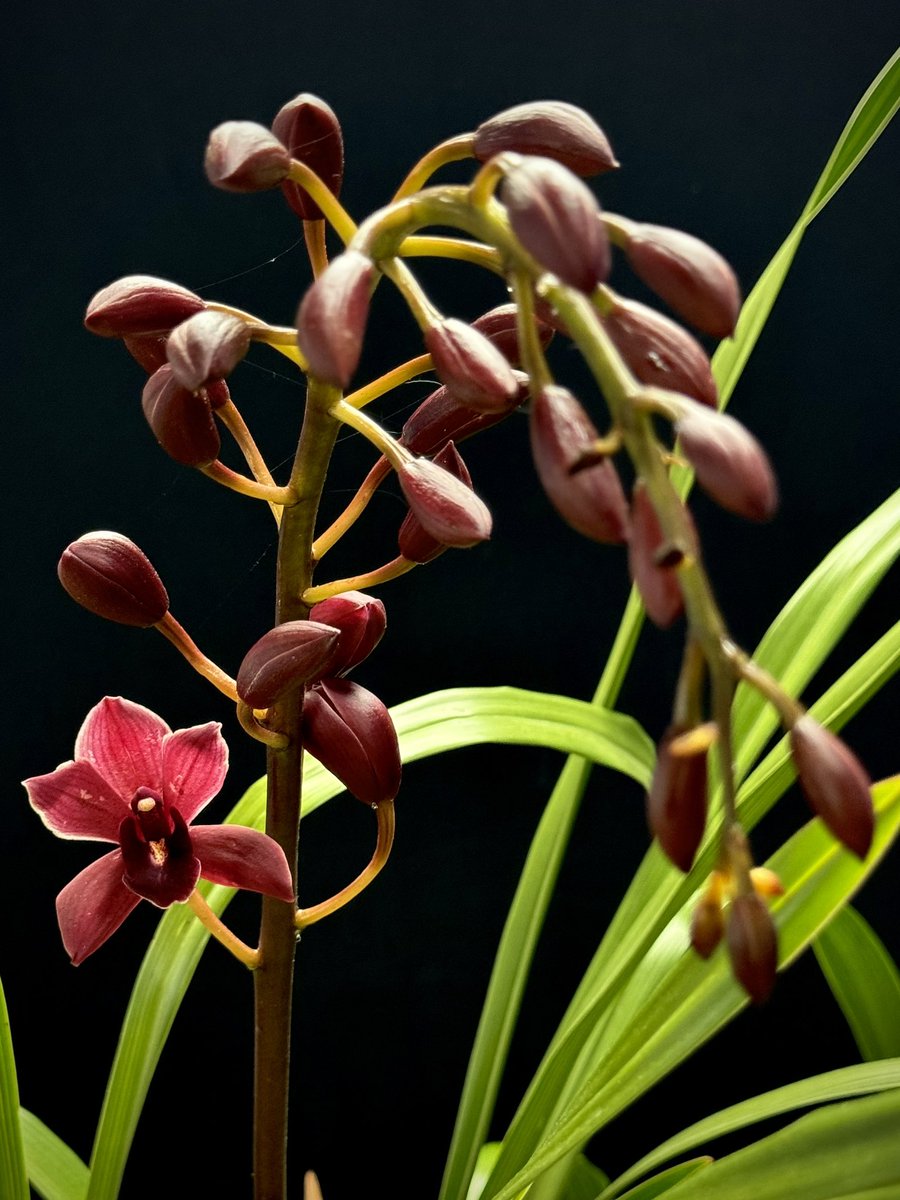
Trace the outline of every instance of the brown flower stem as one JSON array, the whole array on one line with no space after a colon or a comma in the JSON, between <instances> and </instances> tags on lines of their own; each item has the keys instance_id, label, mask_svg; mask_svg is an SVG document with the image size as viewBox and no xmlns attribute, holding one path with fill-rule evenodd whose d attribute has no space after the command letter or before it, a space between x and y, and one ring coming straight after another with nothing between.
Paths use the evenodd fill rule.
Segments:
<instances>
[{"instance_id":1,"label":"brown flower stem","mask_svg":"<svg viewBox=\"0 0 900 1200\"><path fill-rule=\"evenodd\" d=\"M255 969L258 963L258 951L250 947L235 935L220 919L209 906L196 887L189 897L187 903L196 916L209 931L230 953L251 970Z\"/></svg>"},{"instance_id":2,"label":"brown flower stem","mask_svg":"<svg viewBox=\"0 0 900 1200\"><path fill-rule=\"evenodd\" d=\"M343 397L344 403L356 408L361 409L380 396L430 370L433 365L431 355L423 354L401 364L358 390Z\"/></svg>"},{"instance_id":3,"label":"brown flower stem","mask_svg":"<svg viewBox=\"0 0 900 1200\"><path fill-rule=\"evenodd\" d=\"M200 651L196 644L169 611L155 626L178 650L194 669L212 683L215 687L232 701L238 701L235 683L233 679Z\"/></svg>"},{"instance_id":4,"label":"brown flower stem","mask_svg":"<svg viewBox=\"0 0 900 1200\"><path fill-rule=\"evenodd\" d=\"M724 649L738 677L760 692L777 710L785 727L790 729L805 711L803 706L787 694L776 680L767 671L752 660L749 656L733 643L727 642Z\"/></svg>"},{"instance_id":5,"label":"brown flower stem","mask_svg":"<svg viewBox=\"0 0 900 1200\"><path fill-rule=\"evenodd\" d=\"M382 455L370 470L354 497L344 511L313 543L312 550L314 559L318 563L329 549L333 547L365 510L369 502L382 482L392 469L386 458Z\"/></svg>"},{"instance_id":6,"label":"brown flower stem","mask_svg":"<svg viewBox=\"0 0 900 1200\"><path fill-rule=\"evenodd\" d=\"M295 945L294 905L263 896L258 968L255 972L254 1200L287 1200L286 1160L288 1121L290 1042ZM290 481L298 501L284 512L279 534L275 623L307 618L309 609L300 597L311 584L313 561L311 551L315 522L330 457L341 426L328 411L337 398L336 390L313 379L309 385L305 417ZM280 844L290 865L296 888L303 749L299 734L304 692L301 687L267 712L267 724L288 739L284 748L270 747L267 752L268 789L265 832Z\"/></svg>"},{"instance_id":7,"label":"brown flower stem","mask_svg":"<svg viewBox=\"0 0 900 1200\"><path fill-rule=\"evenodd\" d=\"M303 230L306 247L313 273L316 278L324 271L328 264L328 257L325 236L325 222L321 219L303 221Z\"/></svg>"},{"instance_id":8,"label":"brown flower stem","mask_svg":"<svg viewBox=\"0 0 900 1200\"><path fill-rule=\"evenodd\" d=\"M359 590L380 585L405 574L419 564L400 556L371 571L309 588L303 594L304 601L311 606L328 598L348 591Z\"/></svg>"},{"instance_id":9,"label":"brown flower stem","mask_svg":"<svg viewBox=\"0 0 900 1200\"><path fill-rule=\"evenodd\" d=\"M218 460L198 469L207 477L220 484L243 495L283 506L290 506L296 502L296 493L290 486L282 487L266 485L233 471Z\"/></svg>"},{"instance_id":10,"label":"brown flower stem","mask_svg":"<svg viewBox=\"0 0 900 1200\"><path fill-rule=\"evenodd\" d=\"M393 844L395 829L395 812L393 802L389 800L374 806L378 827L376 846L370 861L364 869L350 884L328 899L307 909L298 909L295 915L295 926L300 931L337 911L367 888L381 870L387 861Z\"/></svg>"},{"instance_id":11,"label":"brown flower stem","mask_svg":"<svg viewBox=\"0 0 900 1200\"><path fill-rule=\"evenodd\" d=\"M274 479L241 414L230 399L215 411L231 434L241 451L253 475L257 482L270 487L277 486ZM270 501L270 507L276 523L280 523L281 515L281 506Z\"/></svg>"},{"instance_id":12,"label":"brown flower stem","mask_svg":"<svg viewBox=\"0 0 900 1200\"><path fill-rule=\"evenodd\" d=\"M441 166L451 162L459 161L472 157L474 133L466 133L443 141L425 154L410 171L393 198L395 202L418 191Z\"/></svg>"}]
</instances>

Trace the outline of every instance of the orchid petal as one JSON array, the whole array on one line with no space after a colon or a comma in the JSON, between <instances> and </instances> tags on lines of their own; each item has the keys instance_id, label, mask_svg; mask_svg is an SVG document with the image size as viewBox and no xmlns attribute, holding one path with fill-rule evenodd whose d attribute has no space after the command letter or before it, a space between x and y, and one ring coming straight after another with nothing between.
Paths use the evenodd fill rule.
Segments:
<instances>
[{"instance_id":1,"label":"orchid petal","mask_svg":"<svg viewBox=\"0 0 900 1200\"><path fill-rule=\"evenodd\" d=\"M163 797L167 805L177 809L188 825L221 789L228 767L228 748L221 734L221 725L215 721L206 724L177 731L166 736L162 745L162 772L164 783Z\"/></svg>"},{"instance_id":2,"label":"orchid petal","mask_svg":"<svg viewBox=\"0 0 900 1200\"><path fill-rule=\"evenodd\" d=\"M294 899L294 889L290 871L284 852L274 840L258 831L234 825L201 826L191 828L191 836L195 852L201 860L200 876L212 882L258 892L289 902Z\"/></svg>"},{"instance_id":3,"label":"orchid petal","mask_svg":"<svg viewBox=\"0 0 900 1200\"><path fill-rule=\"evenodd\" d=\"M89 712L79 732L75 747L75 758L92 764L125 802L129 803L138 788L145 787L162 793L162 741L171 731L162 719L145 707L119 697L106 697Z\"/></svg>"},{"instance_id":4,"label":"orchid petal","mask_svg":"<svg viewBox=\"0 0 900 1200\"><path fill-rule=\"evenodd\" d=\"M62 763L54 772L24 781L30 802L48 828L58 836L69 839L93 840L118 842L118 828L128 810L125 802L89 762L70 762Z\"/></svg>"},{"instance_id":5,"label":"orchid petal","mask_svg":"<svg viewBox=\"0 0 900 1200\"><path fill-rule=\"evenodd\" d=\"M200 861L195 855L191 834L179 812L172 809L173 831L158 841L148 842L143 835L138 821L131 814L123 820L119 832L124 871L123 878L125 885L139 896L162 908L168 908L172 903L185 903L195 887L200 874Z\"/></svg>"},{"instance_id":6,"label":"orchid petal","mask_svg":"<svg viewBox=\"0 0 900 1200\"><path fill-rule=\"evenodd\" d=\"M141 899L128 889L122 880L123 864L121 851L115 850L96 861L74 878L58 895L56 905L59 924L64 945L74 965L79 965L114 933Z\"/></svg>"}]
</instances>

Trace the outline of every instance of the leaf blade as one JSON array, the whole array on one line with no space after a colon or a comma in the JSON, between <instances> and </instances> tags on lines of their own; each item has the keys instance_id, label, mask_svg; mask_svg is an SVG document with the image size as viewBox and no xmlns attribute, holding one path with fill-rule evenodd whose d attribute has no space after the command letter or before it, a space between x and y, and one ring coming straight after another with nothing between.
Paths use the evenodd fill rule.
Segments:
<instances>
[{"instance_id":1,"label":"leaf blade","mask_svg":"<svg viewBox=\"0 0 900 1200\"><path fill-rule=\"evenodd\" d=\"M7 1007L3 987L0 981L0 1195L11 1200L30 1200L19 1114L19 1102L16 1066Z\"/></svg>"}]
</instances>

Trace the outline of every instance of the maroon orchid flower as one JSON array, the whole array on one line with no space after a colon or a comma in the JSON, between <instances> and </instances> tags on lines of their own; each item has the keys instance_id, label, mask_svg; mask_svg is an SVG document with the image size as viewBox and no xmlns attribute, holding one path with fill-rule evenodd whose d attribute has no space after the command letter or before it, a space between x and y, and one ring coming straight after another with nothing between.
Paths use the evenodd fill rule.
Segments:
<instances>
[{"instance_id":1,"label":"maroon orchid flower","mask_svg":"<svg viewBox=\"0 0 900 1200\"><path fill-rule=\"evenodd\" d=\"M76 739L74 760L62 764L53 772L24 781L32 805L52 832L63 838L112 842L119 846L79 873L57 896L57 914L65 948L76 966L107 940L143 898L161 908L187 901L200 876L213 882L256 891L290 902L294 896L290 870L280 846L257 830L231 825L190 827L192 822L221 788L228 767L228 751L217 722L172 732L162 719L142 705L108 696L90 711Z\"/></svg>"}]
</instances>

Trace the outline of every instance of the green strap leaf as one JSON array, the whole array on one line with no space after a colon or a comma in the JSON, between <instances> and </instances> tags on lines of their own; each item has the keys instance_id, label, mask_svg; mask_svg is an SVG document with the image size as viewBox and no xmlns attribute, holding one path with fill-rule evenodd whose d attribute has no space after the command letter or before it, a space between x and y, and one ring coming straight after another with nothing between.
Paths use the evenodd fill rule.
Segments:
<instances>
[{"instance_id":1,"label":"green strap leaf","mask_svg":"<svg viewBox=\"0 0 900 1200\"><path fill-rule=\"evenodd\" d=\"M672 1167L639 1185L627 1193L622 1200L652 1200L669 1191L677 1184L693 1175L699 1170L711 1164L714 1160L708 1156L701 1156Z\"/></svg>"},{"instance_id":2,"label":"green strap leaf","mask_svg":"<svg viewBox=\"0 0 900 1200\"><path fill-rule=\"evenodd\" d=\"M900 1193L900 1090L896 1089L880 1094L830 1105L810 1113L784 1129L722 1159L676 1187L668 1194L671 1200L795 1200L895 1200Z\"/></svg>"},{"instance_id":3,"label":"green strap leaf","mask_svg":"<svg viewBox=\"0 0 900 1200\"><path fill-rule=\"evenodd\" d=\"M669 1160L735 1131L781 1114L846 1098L900 1087L900 1058L869 1064L859 1064L825 1073L764 1093L720 1111L692 1125L661 1144L610 1184L596 1200L611 1200L643 1175ZM850 909L845 909L834 918L836 922Z\"/></svg>"},{"instance_id":4,"label":"green strap leaf","mask_svg":"<svg viewBox=\"0 0 900 1200\"><path fill-rule=\"evenodd\" d=\"M20 1115L28 1175L34 1188L44 1200L85 1200L89 1182L89 1169L76 1153L31 1112L23 1108Z\"/></svg>"},{"instance_id":5,"label":"green strap leaf","mask_svg":"<svg viewBox=\"0 0 900 1200\"><path fill-rule=\"evenodd\" d=\"M900 1056L900 971L872 928L856 910L848 905L814 942L815 954L827 981L847 1020L863 1058L869 1061Z\"/></svg>"},{"instance_id":6,"label":"green strap leaf","mask_svg":"<svg viewBox=\"0 0 900 1200\"><path fill-rule=\"evenodd\" d=\"M0 982L0 1195L6 1200L29 1200L29 1192L19 1115L19 1100L16 1067L5 995Z\"/></svg>"},{"instance_id":7,"label":"green strap leaf","mask_svg":"<svg viewBox=\"0 0 900 1200\"><path fill-rule=\"evenodd\" d=\"M483 1195L510 1200L560 1158L587 1143L590 1137L727 1023L747 1004L747 998L733 978L723 946L707 964L689 950L690 905L683 907L660 939L660 953L670 964L664 973L655 969L653 951L647 957L647 969L655 976L655 985L637 1011L629 1003L630 1018L571 1101L525 1163L517 1167L506 1142ZM790 839L767 863L783 881L786 891L771 908L779 935L779 969L789 965L858 889L884 855L900 829L900 780L900 776L873 787L878 829L870 856L862 863L842 848L816 819Z\"/></svg>"},{"instance_id":8,"label":"green strap leaf","mask_svg":"<svg viewBox=\"0 0 900 1200\"><path fill-rule=\"evenodd\" d=\"M645 788L653 771L654 749L648 736L632 718L568 698L507 688L463 688L434 693L392 709L404 762L469 745L497 742L545 746L586 757L629 775ZM88 1200L116 1200L139 1116L155 1069L180 1004L210 935L185 906L177 905L166 911L140 968L127 1009L104 1100L92 1154ZM308 757L304 774L304 816L344 789L338 781ZM260 828L264 823L265 780L251 786L228 817L229 822ZM201 891L217 915L223 913L235 890L201 882Z\"/></svg>"}]
</instances>

